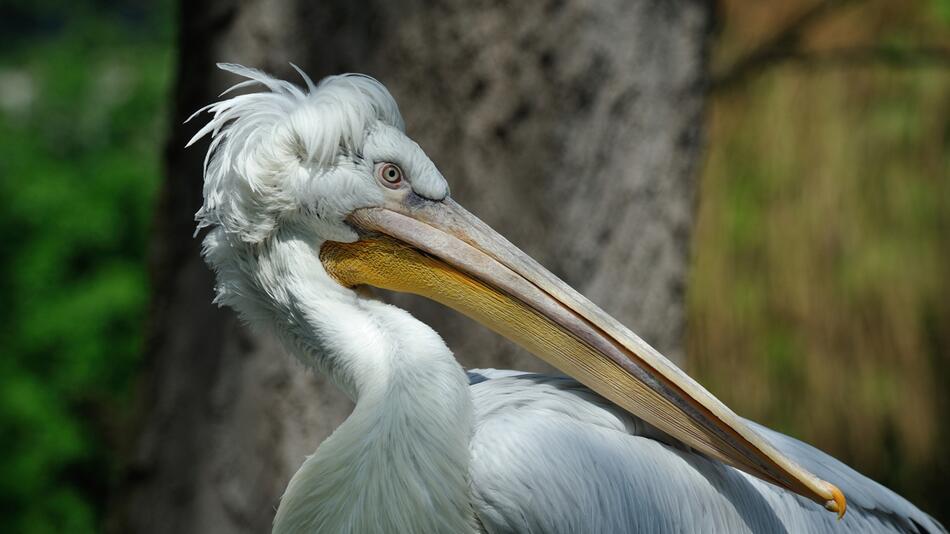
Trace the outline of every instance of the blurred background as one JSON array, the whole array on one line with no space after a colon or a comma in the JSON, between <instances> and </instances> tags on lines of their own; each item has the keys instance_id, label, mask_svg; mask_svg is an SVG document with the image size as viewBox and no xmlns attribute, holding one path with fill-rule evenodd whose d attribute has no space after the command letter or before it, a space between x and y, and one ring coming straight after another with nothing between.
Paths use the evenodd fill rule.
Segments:
<instances>
[{"instance_id":1,"label":"blurred background","mask_svg":"<svg viewBox=\"0 0 950 534\"><path fill-rule=\"evenodd\" d=\"M711 9L703 90L705 141L692 174L696 193L683 301L682 361L688 371L739 413L817 445L912 500L945 524L950 523L950 464L945 445L950 439L950 213L950 0L781 1L723 0ZM0 189L5 207L0 213L0 296L0 532L99 532L109 523L114 497L131 475L126 460L142 426L142 399L155 364L147 365L150 313L155 313L155 256L163 251L153 232L170 131L176 126L176 63L193 43L180 37L180 11L173 2L128 0L9 0L0 7Z\"/></svg>"}]
</instances>

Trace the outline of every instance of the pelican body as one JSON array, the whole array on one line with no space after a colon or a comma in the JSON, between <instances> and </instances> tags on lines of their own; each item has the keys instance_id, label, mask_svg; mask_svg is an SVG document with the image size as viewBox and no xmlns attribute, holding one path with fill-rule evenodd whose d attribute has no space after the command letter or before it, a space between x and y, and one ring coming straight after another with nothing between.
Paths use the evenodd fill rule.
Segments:
<instances>
[{"instance_id":1,"label":"pelican body","mask_svg":"<svg viewBox=\"0 0 950 534\"><path fill-rule=\"evenodd\" d=\"M204 203L196 216L199 228L208 228L202 253L217 275L216 302L236 309L247 323L273 330L289 352L309 367L323 373L356 403L350 417L307 458L288 484L274 519L274 533L336 533L919 532L947 532L936 521L897 495L814 448L739 417L640 338L560 280L451 199L447 182L424 152L406 133L396 102L382 84L362 74L334 76L300 87L246 67L224 64L220 67L247 79L232 89L262 85L268 90L230 96L205 108L213 117L193 138L212 137L204 172ZM553 364L570 377L553 377L498 370L464 371L438 334L404 310L371 298L357 288L366 285L425 296L473 318Z\"/></svg>"}]
</instances>

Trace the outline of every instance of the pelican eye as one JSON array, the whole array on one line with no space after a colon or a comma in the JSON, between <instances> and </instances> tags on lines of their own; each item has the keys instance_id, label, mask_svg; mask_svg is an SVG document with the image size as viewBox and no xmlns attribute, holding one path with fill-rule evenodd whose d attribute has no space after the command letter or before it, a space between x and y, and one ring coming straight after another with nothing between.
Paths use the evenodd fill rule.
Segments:
<instances>
[{"instance_id":1,"label":"pelican eye","mask_svg":"<svg viewBox=\"0 0 950 534\"><path fill-rule=\"evenodd\" d=\"M397 188L403 180L404 176L403 170L397 165L393 163L386 163L381 165L377 169L377 177L384 186L391 188Z\"/></svg>"}]
</instances>

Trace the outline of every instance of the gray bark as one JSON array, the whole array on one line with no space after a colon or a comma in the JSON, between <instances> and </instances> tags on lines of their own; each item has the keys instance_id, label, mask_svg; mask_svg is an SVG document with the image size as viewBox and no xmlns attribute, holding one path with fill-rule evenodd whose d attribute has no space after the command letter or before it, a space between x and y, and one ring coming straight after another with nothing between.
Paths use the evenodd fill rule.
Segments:
<instances>
[{"instance_id":1,"label":"gray bark","mask_svg":"<svg viewBox=\"0 0 950 534\"><path fill-rule=\"evenodd\" d=\"M285 356L272 339L241 326L230 311L212 306L212 276L199 257L199 239L192 239L193 215L200 204L202 146L185 150L184 143L198 125L181 125L181 120L235 81L213 68L216 61L238 62L292 78L289 60L299 64L315 78L343 71L367 72L386 84L399 102L409 130L451 182L453 197L672 358L681 360L684 287L695 191L695 172L701 153L707 41L712 10L705 2L647 0L518 2L420 1L309 2L302 0L182 1L179 67L163 197L156 216L153 258L154 301L142 400L142 427L132 445L111 520L113 530L164 533L267 532L283 487L303 459L348 414L349 403L320 378ZM414 298L397 296L392 299L441 332L464 365L546 370L536 359L465 318Z\"/></svg>"}]
</instances>

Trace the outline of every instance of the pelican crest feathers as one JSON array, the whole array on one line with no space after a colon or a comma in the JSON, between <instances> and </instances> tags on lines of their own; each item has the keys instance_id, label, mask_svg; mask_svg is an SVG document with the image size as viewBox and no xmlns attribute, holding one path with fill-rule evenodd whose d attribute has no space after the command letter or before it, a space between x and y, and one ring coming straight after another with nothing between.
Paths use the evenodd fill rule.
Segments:
<instances>
[{"instance_id":1,"label":"pelican crest feathers","mask_svg":"<svg viewBox=\"0 0 950 534\"><path fill-rule=\"evenodd\" d=\"M205 111L213 116L189 141L188 147L207 136L212 139L204 164L204 203L196 214L197 230L211 226L216 226L246 242L260 242L272 233L280 216L288 212L301 211L319 215L320 205L300 205L301 198L318 201L318 197L308 192L320 174L360 156L366 135L381 122L404 132L404 123L395 100L384 86L372 77L360 74L345 74L327 77L316 84L293 64L303 78L306 88L273 77L259 70L222 62L218 68L247 78L224 92L221 97L255 85L264 85L270 91L235 95L198 109L188 121Z\"/></svg>"}]
</instances>

